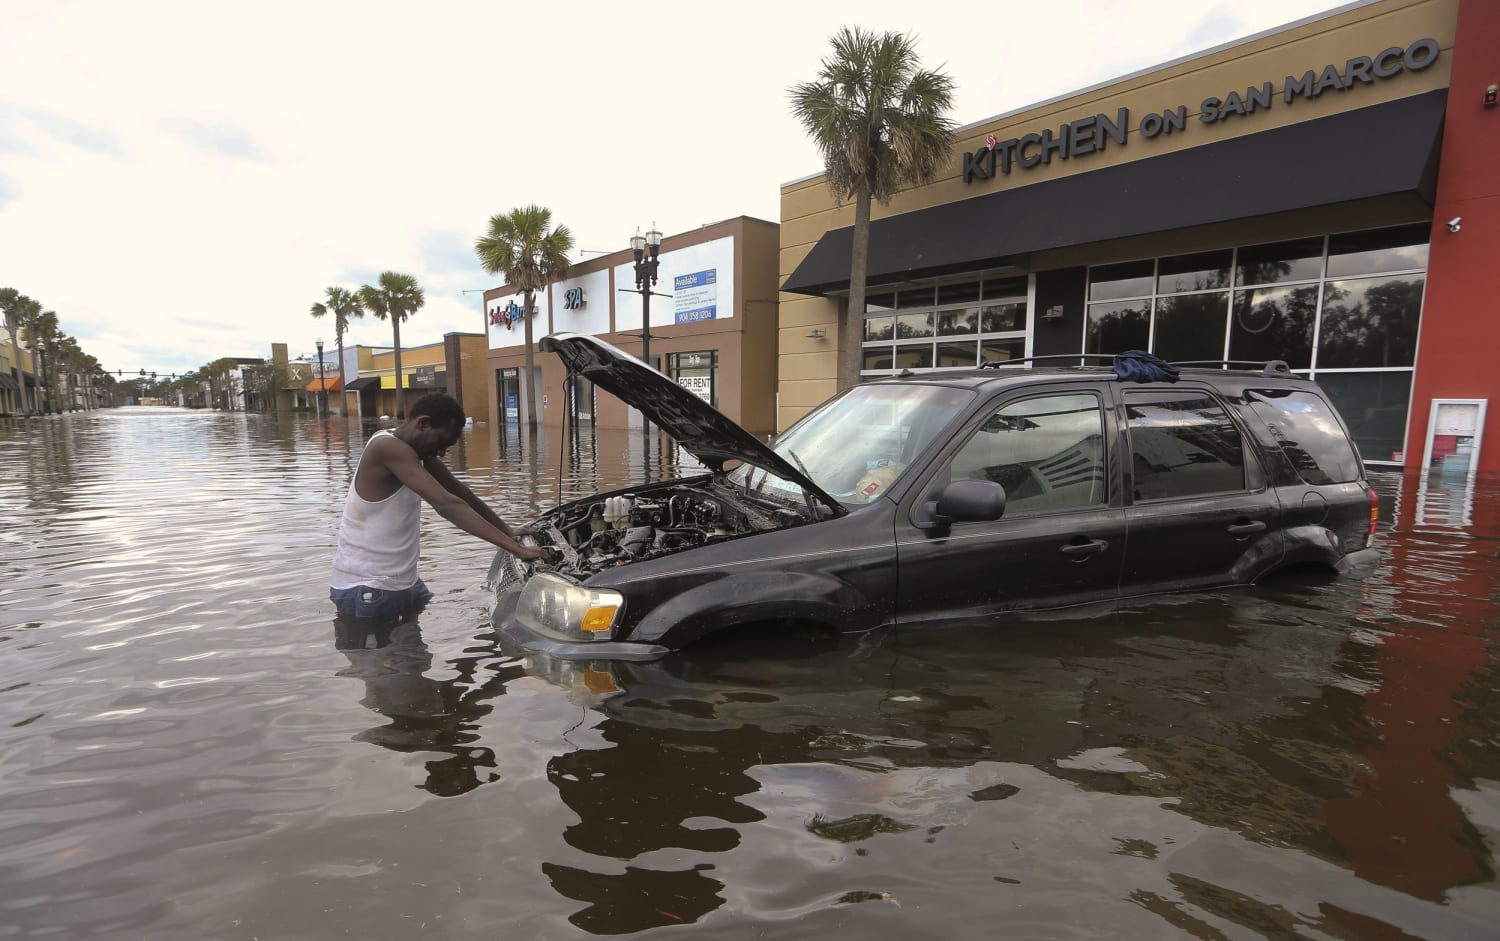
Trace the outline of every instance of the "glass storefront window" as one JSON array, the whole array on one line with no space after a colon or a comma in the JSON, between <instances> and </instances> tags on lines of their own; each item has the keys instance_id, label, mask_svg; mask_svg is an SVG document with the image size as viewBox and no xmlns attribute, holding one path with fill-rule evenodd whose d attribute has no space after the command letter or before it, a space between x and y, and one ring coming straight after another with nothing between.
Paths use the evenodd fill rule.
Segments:
<instances>
[{"instance_id":1,"label":"glass storefront window","mask_svg":"<svg viewBox=\"0 0 1500 941\"><path fill-rule=\"evenodd\" d=\"M1149 341L1151 301L1146 300L1089 305L1086 328L1085 353L1115 353L1127 350L1146 350Z\"/></svg>"},{"instance_id":2,"label":"glass storefront window","mask_svg":"<svg viewBox=\"0 0 1500 941\"><path fill-rule=\"evenodd\" d=\"M1090 273L1089 301L1110 300L1151 295L1154 281L1154 260L1141 261L1094 267Z\"/></svg>"},{"instance_id":3,"label":"glass storefront window","mask_svg":"<svg viewBox=\"0 0 1500 941\"><path fill-rule=\"evenodd\" d=\"M1428 225L1424 224L1330 236L1327 278L1338 278L1407 270L1425 270L1428 262Z\"/></svg>"},{"instance_id":4,"label":"glass storefront window","mask_svg":"<svg viewBox=\"0 0 1500 941\"><path fill-rule=\"evenodd\" d=\"M975 281L958 284L939 286L938 291L938 303L945 306L950 305L977 302L980 298L980 282Z\"/></svg>"},{"instance_id":5,"label":"glass storefront window","mask_svg":"<svg viewBox=\"0 0 1500 941\"><path fill-rule=\"evenodd\" d=\"M1226 358L1250 363L1281 360L1325 385L1341 389L1340 409L1364 413L1359 423L1350 419L1355 440L1369 462L1390 462L1403 437L1426 277L1428 222L1394 227L1091 267L1083 342L1085 352L1111 354L1138 347L1174 362L1215 361ZM1143 287L1138 277L1154 269L1155 280ZM1142 291L1140 298L1127 297L1128 291Z\"/></svg>"},{"instance_id":6,"label":"glass storefront window","mask_svg":"<svg viewBox=\"0 0 1500 941\"><path fill-rule=\"evenodd\" d=\"M932 344L921 344L917 345L897 346L895 350L894 369L911 369L930 368L933 364L933 349Z\"/></svg>"},{"instance_id":7,"label":"glass storefront window","mask_svg":"<svg viewBox=\"0 0 1500 941\"><path fill-rule=\"evenodd\" d=\"M1175 294L1224 288L1228 287L1233 254L1231 250L1222 250L1160 259L1158 267L1157 294Z\"/></svg>"},{"instance_id":8,"label":"glass storefront window","mask_svg":"<svg viewBox=\"0 0 1500 941\"><path fill-rule=\"evenodd\" d=\"M1025 277L992 279L983 282L983 299L988 301L1014 299L1024 299L1028 292L1028 283Z\"/></svg>"},{"instance_id":9,"label":"glass storefront window","mask_svg":"<svg viewBox=\"0 0 1500 941\"><path fill-rule=\"evenodd\" d=\"M1404 450L1404 440L1411 393L1412 372L1407 370L1385 372L1320 372L1315 378L1346 422L1363 458L1368 461L1396 461L1396 455Z\"/></svg>"},{"instance_id":10,"label":"glass storefront window","mask_svg":"<svg viewBox=\"0 0 1500 941\"><path fill-rule=\"evenodd\" d=\"M1235 280L1237 285L1267 284L1317 279L1322 275L1323 239L1316 237L1285 242L1239 248Z\"/></svg>"},{"instance_id":11,"label":"glass storefront window","mask_svg":"<svg viewBox=\"0 0 1500 941\"><path fill-rule=\"evenodd\" d=\"M906 314L898 315L896 319L896 339L910 339L933 336L933 327L934 313L929 311L924 313Z\"/></svg>"},{"instance_id":12,"label":"glass storefront window","mask_svg":"<svg viewBox=\"0 0 1500 941\"><path fill-rule=\"evenodd\" d=\"M937 312L937 336L947 336L977 333L979 320L979 308L945 310Z\"/></svg>"},{"instance_id":13,"label":"glass storefront window","mask_svg":"<svg viewBox=\"0 0 1500 941\"><path fill-rule=\"evenodd\" d=\"M1293 370L1310 368L1316 307L1319 290L1317 284L1295 287L1275 287L1234 292L1229 359L1251 361L1285 360Z\"/></svg>"},{"instance_id":14,"label":"glass storefront window","mask_svg":"<svg viewBox=\"0 0 1500 941\"><path fill-rule=\"evenodd\" d=\"M1215 292L1162 297L1157 302L1153 343L1155 355L1172 362L1189 361L1219 361L1223 359L1225 331L1228 311L1228 292Z\"/></svg>"},{"instance_id":15,"label":"glass storefront window","mask_svg":"<svg viewBox=\"0 0 1500 941\"><path fill-rule=\"evenodd\" d=\"M976 354L977 343L973 340L960 342L939 342L936 346L936 366L943 368L957 368L962 367L971 368L977 365Z\"/></svg>"},{"instance_id":16,"label":"glass storefront window","mask_svg":"<svg viewBox=\"0 0 1500 941\"><path fill-rule=\"evenodd\" d=\"M988 333L1021 330L1025 328L1026 306L1024 302L999 305L989 305L981 308L981 332Z\"/></svg>"},{"instance_id":17,"label":"glass storefront window","mask_svg":"<svg viewBox=\"0 0 1500 941\"><path fill-rule=\"evenodd\" d=\"M895 306L899 309L905 309L923 307L931 307L935 305L935 288L922 288L920 289L902 289L896 292L896 299Z\"/></svg>"},{"instance_id":18,"label":"glass storefront window","mask_svg":"<svg viewBox=\"0 0 1500 941\"><path fill-rule=\"evenodd\" d=\"M892 292L869 296L863 336L863 373L893 372L903 369L945 369L974 368L981 362L1024 358L1027 346L1029 278L1025 276L955 282L931 288L899 288Z\"/></svg>"},{"instance_id":19,"label":"glass storefront window","mask_svg":"<svg viewBox=\"0 0 1500 941\"><path fill-rule=\"evenodd\" d=\"M1025 341L1022 337L1011 339L989 339L981 341L980 359L982 363L999 362L1005 362L1023 358L1025 354Z\"/></svg>"},{"instance_id":20,"label":"glass storefront window","mask_svg":"<svg viewBox=\"0 0 1500 941\"><path fill-rule=\"evenodd\" d=\"M1331 281L1325 284L1323 310L1319 339L1319 367L1327 368L1413 366L1425 277L1394 277Z\"/></svg>"}]
</instances>

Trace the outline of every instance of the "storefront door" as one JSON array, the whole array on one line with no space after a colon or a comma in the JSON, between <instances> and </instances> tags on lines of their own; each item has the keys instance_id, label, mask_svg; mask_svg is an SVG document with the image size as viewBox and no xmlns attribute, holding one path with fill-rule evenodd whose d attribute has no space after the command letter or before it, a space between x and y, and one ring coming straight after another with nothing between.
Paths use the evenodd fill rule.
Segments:
<instances>
[{"instance_id":1,"label":"storefront door","mask_svg":"<svg viewBox=\"0 0 1500 941\"><path fill-rule=\"evenodd\" d=\"M497 371L497 386L499 399L504 421L510 423L518 423L520 406L519 399L519 370L515 368L505 368Z\"/></svg>"}]
</instances>

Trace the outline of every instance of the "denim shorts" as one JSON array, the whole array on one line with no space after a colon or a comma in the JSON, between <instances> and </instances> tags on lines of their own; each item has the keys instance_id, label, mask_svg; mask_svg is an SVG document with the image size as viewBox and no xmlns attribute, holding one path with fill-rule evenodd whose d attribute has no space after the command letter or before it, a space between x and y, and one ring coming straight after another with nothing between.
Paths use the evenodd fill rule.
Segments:
<instances>
[{"instance_id":1,"label":"denim shorts","mask_svg":"<svg viewBox=\"0 0 1500 941\"><path fill-rule=\"evenodd\" d=\"M342 589L330 588L330 597L341 616L358 619L362 621L392 624L413 620L434 596L419 578L410 588L401 590L381 589L364 586Z\"/></svg>"}]
</instances>

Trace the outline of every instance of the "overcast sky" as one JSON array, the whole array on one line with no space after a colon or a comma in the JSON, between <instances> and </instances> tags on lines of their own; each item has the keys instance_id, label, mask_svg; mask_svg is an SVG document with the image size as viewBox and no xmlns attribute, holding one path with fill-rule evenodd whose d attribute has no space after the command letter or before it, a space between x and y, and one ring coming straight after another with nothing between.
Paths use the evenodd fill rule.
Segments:
<instances>
[{"instance_id":1,"label":"overcast sky","mask_svg":"<svg viewBox=\"0 0 1500 941\"><path fill-rule=\"evenodd\" d=\"M629 235L654 223L668 236L740 214L779 221L779 185L820 171L821 160L789 112L787 88L814 76L832 33L843 24L914 33L924 65L945 69L958 85L953 118L960 126L1341 6L1327 0L1258 0L1254 3L1165 0L1060 0L929 4L867 0L855 3L762 0L721 12L715 3L281 2L242 4L140 0L0 0L0 283L40 300L106 369L184 371L223 356L269 357L273 341L310 356L320 336L333 349L332 324L307 314L328 285L360 286L387 269L416 276L427 302L401 331L407 345L437 342L445 332L482 330L479 290L502 282L479 266L472 247L491 215L533 202L546 206L576 237L575 259L626 247ZM356 320L346 343L390 344L388 323Z\"/></svg>"}]
</instances>

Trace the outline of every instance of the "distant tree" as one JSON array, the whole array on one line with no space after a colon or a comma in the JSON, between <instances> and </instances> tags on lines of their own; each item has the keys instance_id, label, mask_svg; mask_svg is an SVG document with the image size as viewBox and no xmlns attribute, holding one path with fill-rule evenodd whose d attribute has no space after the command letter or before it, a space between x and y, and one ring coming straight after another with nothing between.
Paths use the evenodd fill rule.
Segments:
<instances>
[{"instance_id":1,"label":"distant tree","mask_svg":"<svg viewBox=\"0 0 1500 941\"><path fill-rule=\"evenodd\" d=\"M398 419L405 419L400 334L400 324L424 305L425 297L416 279L409 275L388 271L382 273L377 280L377 286L365 285L358 290L359 305L380 320L390 320L393 330L396 392L396 412Z\"/></svg>"},{"instance_id":2,"label":"distant tree","mask_svg":"<svg viewBox=\"0 0 1500 941\"><path fill-rule=\"evenodd\" d=\"M37 375L39 395L38 410L45 414L51 412L56 404L51 401L52 384L48 374L55 369L55 344L60 335L58 319L54 311L45 311L33 318L24 326ZM43 395L43 390L49 391Z\"/></svg>"},{"instance_id":3,"label":"distant tree","mask_svg":"<svg viewBox=\"0 0 1500 941\"><path fill-rule=\"evenodd\" d=\"M857 384L860 371L872 200L886 203L902 188L931 181L949 152L954 139L954 124L945 114L951 106L954 81L942 72L920 68L913 38L894 32L876 33L857 27L844 27L831 38L832 53L822 61L817 80L791 87L792 109L824 157L827 184L837 200L854 197L855 205L849 300L841 320L840 389Z\"/></svg>"},{"instance_id":4,"label":"distant tree","mask_svg":"<svg viewBox=\"0 0 1500 941\"><path fill-rule=\"evenodd\" d=\"M356 293L339 286L331 286L325 289L326 301L312 304L310 312L315 319L329 315L333 316L338 354L340 389L344 391L347 387L344 370L344 337L349 327L349 319L355 317L362 317L364 312Z\"/></svg>"},{"instance_id":5,"label":"distant tree","mask_svg":"<svg viewBox=\"0 0 1500 941\"><path fill-rule=\"evenodd\" d=\"M12 368L17 388L18 408L22 414L30 414L32 407L27 391L24 374L21 365L18 335L24 325L40 314L41 304L11 288L0 289L0 312L3 312L5 327L8 333L12 351Z\"/></svg>"},{"instance_id":6,"label":"distant tree","mask_svg":"<svg viewBox=\"0 0 1500 941\"><path fill-rule=\"evenodd\" d=\"M476 241L476 252L487 273L504 275L509 286L524 293L525 381L528 423L534 427L537 422L537 407L532 378L534 373L534 343L532 319L535 312L534 297L537 292L545 292L552 281L565 275L569 265L567 254L573 247L573 237L566 226L551 227L551 211L535 204L490 217L488 233Z\"/></svg>"}]
</instances>

